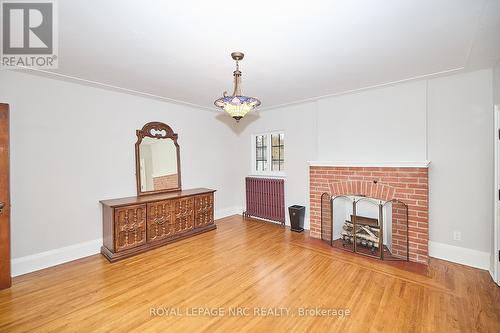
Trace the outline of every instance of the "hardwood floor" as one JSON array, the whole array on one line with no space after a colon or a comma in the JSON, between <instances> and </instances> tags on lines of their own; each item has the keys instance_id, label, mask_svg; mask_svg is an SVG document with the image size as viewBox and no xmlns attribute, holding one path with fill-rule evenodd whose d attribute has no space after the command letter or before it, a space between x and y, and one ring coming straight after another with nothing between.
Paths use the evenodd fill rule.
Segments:
<instances>
[{"instance_id":1,"label":"hardwood floor","mask_svg":"<svg viewBox=\"0 0 500 333\"><path fill-rule=\"evenodd\" d=\"M408 271L375 260L349 254L274 225L236 216L217 221L219 229L112 264L99 255L93 256L15 278L11 289L0 291L0 332L105 332L109 331L128 332L200 331L217 332L251 331L256 332L450 332L500 332L500 288L495 285L487 272L433 259L426 275ZM331 313L300 315L301 308L320 308ZM229 309L239 309L248 315L232 316ZM350 311L349 315L335 316L332 309ZM221 308L218 313L204 313L217 308Z\"/></svg>"}]
</instances>

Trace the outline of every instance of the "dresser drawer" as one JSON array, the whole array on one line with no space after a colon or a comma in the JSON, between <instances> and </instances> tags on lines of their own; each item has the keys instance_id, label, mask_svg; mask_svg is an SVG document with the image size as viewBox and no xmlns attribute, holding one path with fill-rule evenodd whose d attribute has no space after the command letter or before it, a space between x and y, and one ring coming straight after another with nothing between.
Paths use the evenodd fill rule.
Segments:
<instances>
[{"instance_id":1,"label":"dresser drawer","mask_svg":"<svg viewBox=\"0 0 500 333\"><path fill-rule=\"evenodd\" d=\"M133 206L115 208L114 213L114 246L116 252L136 247L146 243L146 205L137 205Z\"/></svg>"},{"instance_id":2,"label":"dresser drawer","mask_svg":"<svg viewBox=\"0 0 500 333\"><path fill-rule=\"evenodd\" d=\"M175 234L180 234L192 230L194 227L194 197L189 197L187 198L177 199L172 201L173 205L174 222L174 226Z\"/></svg>"},{"instance_id":3,"label":"dresser drawer","mask_svg":"<svg viewBox=\"0 0 500 333\"><path fill-rule=\"evenodd\" d=\"M175 232L174 206L172 200L167 200L147 204L147 242L152 242L163 239L173 236Z\"/></svg>"},{"instance_id":4,"label":"dresser drawer","mask_svg":"<svg viewBox=\"0 0 500 333\"><path fill-rule=\"evenodd\" d=\"M211 224L214 222L213 198L213 194L211 193L209 194L199 195L195 197L195 226L196 228Z\"/></svg>"}]
</instances>

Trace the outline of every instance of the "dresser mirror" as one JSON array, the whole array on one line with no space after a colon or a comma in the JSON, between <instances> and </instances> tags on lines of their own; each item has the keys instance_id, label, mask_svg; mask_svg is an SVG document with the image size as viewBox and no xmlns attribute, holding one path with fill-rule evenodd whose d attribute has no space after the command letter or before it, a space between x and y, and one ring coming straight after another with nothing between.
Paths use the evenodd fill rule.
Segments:
<instances>
[{"instance_id":1,"label":"dresser mirror","mask_svg":"<svg viewBox=\"0 0 500 333\"><path fill-rule=\"evenodd\" d=\"M179 146L177 142L178 135L166 124L159 122L151 122L144 125L142 129L136 131L137 137L137 141L135 145L136 163L137 192L139 196L144 195L175 191L181 190L180 163L180 159Z\"/></svg>"}]
</instances>

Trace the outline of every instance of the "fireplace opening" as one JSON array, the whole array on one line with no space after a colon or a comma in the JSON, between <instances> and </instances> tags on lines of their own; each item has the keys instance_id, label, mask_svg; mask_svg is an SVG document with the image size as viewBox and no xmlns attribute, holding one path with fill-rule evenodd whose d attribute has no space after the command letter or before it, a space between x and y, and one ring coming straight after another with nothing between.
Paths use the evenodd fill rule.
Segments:
<instances>
[{"instance_id":1,"label":"fireplace opening","mask_svg":"<svg viewBox=\"0 0 500 333\"><path fill-rule=\"evenodd\" d=\"M382 200L359 195L339 196L331 197L328 193L324 193L321 198L321 238L333 247L360 254L385 260L409 260L408 227L408 207L404 202L397 200Z\"/></svg>"}]
</instances>

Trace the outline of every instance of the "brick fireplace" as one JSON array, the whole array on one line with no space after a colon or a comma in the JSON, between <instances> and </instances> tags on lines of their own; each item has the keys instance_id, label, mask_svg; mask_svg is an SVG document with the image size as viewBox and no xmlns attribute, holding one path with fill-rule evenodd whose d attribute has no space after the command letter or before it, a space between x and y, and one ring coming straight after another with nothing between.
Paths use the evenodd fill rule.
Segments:
<instances>
[{"instance_id":1,"label":"brick fireplace","mask_svg":"<svg viewBox=\"0 0 500 333\"><path fill-rule=\"evenodd\" d=\"M332 196L341 195L362 195L383 200L390 200L395 199L400 200L408 205L408 228L409 260L416 262L428 264L428 169L427 164L412 166L346 166L317 164L311 163L310 168L310 235L315 238L321 238L321 194L326 193Z\"/></svg>"}]
</instances>

